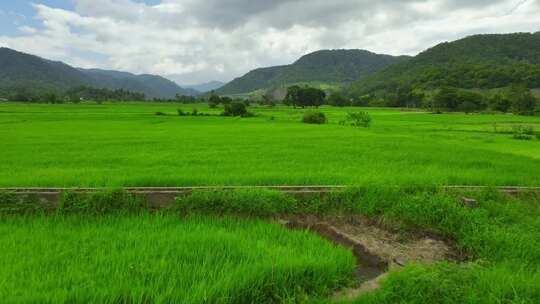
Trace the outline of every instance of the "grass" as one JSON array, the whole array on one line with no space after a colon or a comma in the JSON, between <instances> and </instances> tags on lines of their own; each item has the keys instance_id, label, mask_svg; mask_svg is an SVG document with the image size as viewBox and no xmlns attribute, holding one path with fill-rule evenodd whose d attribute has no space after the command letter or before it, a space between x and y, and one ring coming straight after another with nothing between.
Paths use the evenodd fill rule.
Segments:
<instances>
[{"instance_id":1,"label":"grass","mask_svg":"<svg viewBox=\"0 0 540 304\"><path fill-rule=\"evenodd\" d=\"M254 219L222 218L199 216L183 218L170 214L142 214L92 216L82 215L34 216L29 217L17 216L3 217L0 223L0 261L0 296L3 303L273 303L306 301L311 297L327 296L335 289L349 282L354 268L354 260L351 253L344 249L338 248L310 233L288 231L278 225Z\"/></svg>"},{"instance_id":2,"label":"grass","mask_svg":"<svg viewBox=\"0 0 540 304\"><path fill-rule=\"evenodd\" d=\"M457 184L480 185L540 185L540 141L536 139L527 141L514 140L511 135L494 132L493 124L503 128L518 124L534 126L536 133L540 125L540 117L525 117L509 115L475 115L453 114L434 115L422 112L404 112L394 109L367 109L373 119L370 129L360 129L339 125L349 112L359 109L322 107L321 111L328 117L329 124L322 126L300 124L304 110L284 107L250 107L259 116L247 119L219 117L178 117L177 108L189 112L194 107L205 113L221 113L222 109L210 109L205 105L155 104L123 104L37 105L8 103L0 105L0 134L2 141L0 152L0 187L25 186L155 186L311 184L380 185ZM154 112L164 112L167 116L155 116Z\"/></svg>"}]
</instances>

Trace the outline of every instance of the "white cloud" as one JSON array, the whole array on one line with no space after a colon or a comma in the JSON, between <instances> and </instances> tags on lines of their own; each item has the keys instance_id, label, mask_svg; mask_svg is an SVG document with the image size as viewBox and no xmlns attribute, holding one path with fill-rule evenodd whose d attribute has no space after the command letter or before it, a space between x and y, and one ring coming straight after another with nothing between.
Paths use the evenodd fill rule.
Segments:
<instances>
[{"instance_id":1,"label":"white cloud","mask_svg":"<svg viewBox=\"0 0 540 304\"><path fill-rule=\"evenodd\" d=\"M257 67L290 63L305 53L325 48L360 48L388 54L414 54L439 42L456 39L474 33L529 31L540 31L540 0L478 0L474 1L426 0L403 1L395 0L370 1L366 0L276 0L162 0L160 4L153 6L130 0L76 0L75 10L71 11L35 4L36 18L43 24L40 29L23 25L18 29L23 33L16 37L0 36L0 45L80 66L125 70L137 73L149 73L165 75L187 84L214 80L229 80Z\"/></svg>"}]
</instances>

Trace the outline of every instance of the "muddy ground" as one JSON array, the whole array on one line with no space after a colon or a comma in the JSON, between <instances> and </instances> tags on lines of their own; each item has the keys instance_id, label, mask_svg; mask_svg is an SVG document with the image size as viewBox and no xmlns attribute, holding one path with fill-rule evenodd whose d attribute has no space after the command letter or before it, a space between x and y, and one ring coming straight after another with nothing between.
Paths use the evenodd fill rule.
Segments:
<instances>
[{"instance_id":1,"label":"muddy ground","mask_svg":"<svg viewBox=\"0 0 540 304\"><path fill-rule=\"evenodd\" d=\"M432 233L403 231L393 228L386 227L380 222L368 219L361 216L323 217L307 216L299 217L282 217L277 220L289 229L306 229L312 231L333 242L351 249L356 257L358 267L356 273L357 285L352 288L343 290L335 295L335 299L344 299L353 298L365 292L378 288L381 280L391 271L397 271L410 262L428 264L444 261L462 261L466 259L465 254L458 249L452 240L444 238Z\"/></svg>"}]
</instances>

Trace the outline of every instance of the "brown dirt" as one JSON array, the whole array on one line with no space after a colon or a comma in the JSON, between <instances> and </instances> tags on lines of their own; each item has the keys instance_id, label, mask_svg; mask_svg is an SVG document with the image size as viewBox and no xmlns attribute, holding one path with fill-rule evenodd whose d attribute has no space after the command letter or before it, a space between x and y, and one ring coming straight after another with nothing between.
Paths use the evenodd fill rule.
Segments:
<instances>
[{"instance_id":1,"label":"brown dirt","mask_svg":"<svg viewBox=\"0 0 540 304\"><path fill-rule=\"evenodd\" d=\"M384 228L376 222L360 216L334 217L327 217L323 218L312 216L305 216L301 217L290 217L278 219L282 224L291 229L306 229L312 231L333 242L351 249L357 260L358 267L356 273L358 283L356 287L343 290L335 295L336 300L352 299L363 293L376 289L389 271L396 271L410 262L429 264L445 260L462 260L463 256L460 251L455 248L451 242L435 235L426 233L412 234Z\"/></svg>"}]
</instances>

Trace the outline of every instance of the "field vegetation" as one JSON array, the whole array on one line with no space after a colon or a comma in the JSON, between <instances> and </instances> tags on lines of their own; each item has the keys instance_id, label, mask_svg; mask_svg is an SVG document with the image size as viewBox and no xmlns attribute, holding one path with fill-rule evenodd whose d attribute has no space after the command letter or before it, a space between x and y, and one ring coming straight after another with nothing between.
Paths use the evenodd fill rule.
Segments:
<instances>
[{"instance_id":1,"label":"field vegetation","mask_svg":"<svg viewBox=\"0 0 540 304\"><path fill-rule=\"evenodd\" d=\"M246 109L257 116L249 119L219 116L224 112L223 104L211 109L207 105L163 104L142 103L134 104L108 104L98 105L89 103L57 105L2 103L0 109L2 147L0 151L0 185L4 187L25 186L155 186L325 184L363 185L367 184L408 185L422 184L433 185L512 185L535 186L540 184L540 141L536 138L540 128L540 117L493 114L432 114L428 112L372 108L364 109L371 119L369 128L358 128L340 124L349 114L359 112L358 108L321 107L319 111L325 114L328 125L310 125L301 123L305 110L282 106L270 107L252 105ZM530 140L515 140L512 133L517 125L528 126ZM178 110L191 114L195 111L216 116L178 116Z\"/></svg>"},{"instance_id":2,"label":"field vegetation","mask_svg":"<svg viewBox=\"0 0 540 304\"><path fill-rule=\"evenodd\" d=\"M211 217L199 216L184 218L172 215L154 215L145 213L134 215L107 215L95 217L85 215L16 217L3 218L0 224L2 250L0 254L4 266L0 268L0 294L6 303L52 303L116 303L120 302L139 303L260 303L305 301L308 296L328 296L333 290L350 281L354 265L352 254L343 248L338 248L310 233L288 231L278 225L256 220L241 220L231 217Z\"/></svg>"},{"instance_id":3,"label":"field vegetation","mask_svg":"<svg viewBox=\"0 0 540 304\"><path fill-rule=\"evenodd\" d=\"M488 189L482 192L447 192L436 188L371 186L352 188L319 197L298 198L267 190L201 191L180 198L168 209L155 214L145 211L143 202L119 191L84 195L69 193L63 196L58 210L46 212L11 209L11 213L1 212L0 230L1 256L6 265L0 269L0 295L8 302L146 302L275 303L290 302L397 303L537 303L540 299L540 235L540 210L538 194L506 195ZM355 284L352 276L355 263L351 252L336 246L307 231L287 231L271 219L283 215L291 216L346 217L365 216L382 227L408 234L431 234L449 240L467 257L464 262L442 262L430 265L409 263L402 269L391 271L377 290L349 300L332 297L332 293ZM479 205L474 208L464 206L459 199L463 196L476 199ZM9 201L8 196L2 196L1 202Z\"/></svg>"}]
</instances>

